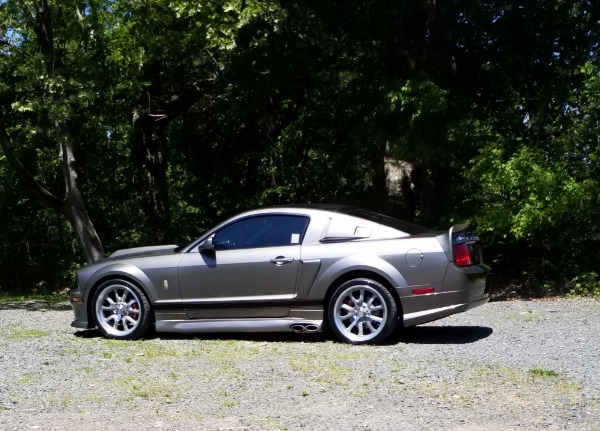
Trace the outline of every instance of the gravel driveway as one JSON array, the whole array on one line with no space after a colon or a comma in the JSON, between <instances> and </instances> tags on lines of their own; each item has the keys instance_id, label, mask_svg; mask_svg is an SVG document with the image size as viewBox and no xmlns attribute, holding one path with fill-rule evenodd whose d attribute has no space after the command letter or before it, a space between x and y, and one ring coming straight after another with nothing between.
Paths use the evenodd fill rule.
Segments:
<instances>
[{"instance_id":1,"label":"gravel driveway","mask_svg":"<svg viewBox=\"0 0 600 431\"><path fill-rule=\"evenodd\" d=\"M465 430L600 430L600 300L566 300L496 302L437 322L403 331L382 346L354 346L337 343L326 335L271 334L194 337L168 335L135 342L111 341L100 338L96 331L80 331L69 326L73 314L64 304L0 303L0 430L73 430L130 429L136 431L155 429L182 430Z\"/></svg>"}]
</instances>

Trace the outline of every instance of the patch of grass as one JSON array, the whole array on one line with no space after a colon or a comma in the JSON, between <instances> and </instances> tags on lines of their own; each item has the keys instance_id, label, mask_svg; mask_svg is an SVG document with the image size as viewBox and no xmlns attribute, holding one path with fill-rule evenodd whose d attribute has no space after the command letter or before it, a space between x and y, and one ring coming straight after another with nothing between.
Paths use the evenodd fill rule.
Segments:
<instances>
[{"instance_id":1,"label":"patch of grass","mask_svg":"<svg viewBox=\"0 0 600 431\"><path fill-rule=\"evenodd\" d=\"M126 377L120 382L121 392L125 395L115 401L115 405L127 405L128 410L136 410L139 406L139 401L155 400L167 404L171 404L180 396L175 390L172 383L166 384L153 379L146 378L142 379L133 377Z\"/></svg>"},{"instance_id":2,"label":"patch of grass","mask_svg":"<svg viewBox=\"0 0 600 431\"><path fill-rule=\"evenodd\" d=\"M392 361L394 365L392 369L390 370L392 374L393 373L398 373L404 370L406 367L402 361L398 359L394 358Z\"/></svg>"},{"instance_id":3,"label":"patch of grass","mask_svg":"<svg viewBox=\"0 0 600 431\"><path fill-rule=\"evenodd\" d=\"M203 343L202 346L204 356L213 363L223 367L230 367L241 363L258 359L262 354L262 350L255 342L238 340L211 340Z\"/></svg>"},{"instance_id":4,"label":"patch of grass","mask_svg":"<svg viewBox=\"0 0 600 431\"><path fill-rule=\"evenodd\" d=\"M138 348L138 355L150 360L163 360L168 359L179 356L181 355L177 349L167 347L162 343L149 342L142 340L136 343Z\"/></svg>"},{"instance_id":5,"label":"patch of grass","mask_svg":"<svg viewBox=\"0 0 600 431\"><path fill-rule=\"evenodd\" d=\"M7 333L7 338L13 340L21 340L41 338L51 335L48 331L34 329L30 329L17 325L12 325L5 328L5 330Z\"/></svg>"},{"instance_id":6,"label":"patch of grass","mask_svg":"<svg viewBox=\"0 0 600 431\"><path fill-rule=\"evenodd\" d=\"M154 382L145 381L143 382L134 382L131 386L131 391L133 396L144 399L158 399L164 402L168 403L172 403L175 395L173 389L169 386L162 384Z\"/></svg>"},{"instance_id":7,"label":"patch of grass","mask_svg":"<svg viewBox=\"0 0 600 431\"><path fill-rule=\"evenodd\" d=\"M205 352L201 347L194 347L186 349L183 353L183 355L187 357L194 358L200 357L205 354Z\"/></svg>"},{"instance_id":8,"label":"patch of grass","mask_svg":"<svg viewBox=\"0 0 600 431\"><path fill-rule=\"evenodd\" d=\"M314 381L329 385L333 384L345 387L352 379L353 369L349 367L340 364L335 358L309 357L304 356L302 357L296 357L288 359L288 362L293 371L308 377Z\"/></svg>"},{"instance_id":9,"label":"patch of grass","mask_svg":"<svg viewBox=\"0 0 600 431\"><path fill-rule=\"evenodd\" d=\"M77 356L81 356L82 354L81 350L74 347L65 347L60 351L59 355L62 356L72 355Z\"/></svg>"},{"instance_id":10,"label":"patch of grass","mask_svg":"<svg viewBox=\"0 0 600 431\"><path fill-rule=\"evenodd\" d=\"M118 357L124 357L124 361L129 364L135 361L146 363L153 361L161 361L182 355L177 349L166 347L163 343L159 342L144 340L133 341L121 340L106 340L105 345L108 349L102 353L104 357L108 359Z\"/></svg>"},{"instance_id":11,"label":"patch of grass","mask_svg":"<svg viewBox=\"0 0 600 431\"><path fill-rule=\"evenodd\" d=\"M478 377L491 378L516 379L518 375L516 370L505 365L489 364L485 364L479 368L475 369L474 375Z\"/></svg>"},{"instance_id":12,"label":"patch of grass","mask_svg":"<svg viewBox=\"0 0 600 431\"><path fill-rule=\"evenodd\" d=\"M535 377L546 378L551 378L558 377L559 375L560 374L552 370L540 368L529 369L529 374Z\"/></svg>"},{"instance_id":13,"label":"patch of grass","mask_svg":"<svg viewBox=\"0 0 600 431\"><path fill-rule=\"evenodd\" d=\"M238 402L230 398L231 397L231 393L227 390L224 389L219 392L219 394L223 399L224 397L223 404L224 406L230 408L235 406L238 405Z\"/></svg>"},{"instance_id":14,"label":"patch of grass","mask_svg":"<svg viewBox=\"0 0 600 431\"><path fill-rule=\"evenodd\" d=\"M88 366L82 366L84 367L79 367L77 370L79 374L85 376L89 378L93 378L98 376L98 369Z\"/></svg>"},{"instance_id":15,"label":"patch of grass","mask_svg":"<svg viewBox=\"0 0 600 431\"><path fill-rule=\"evenodd\" d=\"M63 407L69 407L75 402L77 398L73 396L65 396L61 401L61 405L62 403Z\"/></svg>"},{"instance_id":16,"label":"patch of grass","mask_svg":"<svg viewBox=\"0 0 600 431\"><path fill-rule=\"evenodd\" d=\"M579 391L584 388L583 387L581 383L567 380L563 380L558 386L559 389L568 392Z\"/></svg>"},{"instance_id":17,"label":"patch of grass","mask_svg":"<svg viewBox=\"0 0 600 431\"><path fill-rule=\"evenodd\" d=\"M83 397L82 400L97 405L105 403L108 399L106 397L101 395L96 392L93 392Z\"/></svg>"},{"instance_id":18,"label":"patch of grass","mask_svg":"<svg viewBox=\"0 0 600 431\"><path fill-rule=\"evenodd\" d=\"M284 431L288 430L289 429L285 426L278 423L276 419L270 416L266 419L268 419L267 426L267 428L272 429L278 429Z\"/></svg>"},{"instance_id":19,"label":"patch of grass","mask_svg":"<svg viewBox=\"0 0 600 431\"><path fill-rule=\"evenodd\" d=\"M22 384L29 384L34 383L40 380L40 376L38 373L34 372L25 372L17 379L17 383Z\"/></svg>"},{"instance_id":20,"label":"patch of grass","mask_svg":"<svg viewBox=\"0 0 600 431\"><path fill-rule=\"evenodd\" d=\"M311 364L304 360L303 359L291 358L289 361L290 366L296 371L302 373L306 373L312 371L313 367Z\"/></svg>"}]
</instances>

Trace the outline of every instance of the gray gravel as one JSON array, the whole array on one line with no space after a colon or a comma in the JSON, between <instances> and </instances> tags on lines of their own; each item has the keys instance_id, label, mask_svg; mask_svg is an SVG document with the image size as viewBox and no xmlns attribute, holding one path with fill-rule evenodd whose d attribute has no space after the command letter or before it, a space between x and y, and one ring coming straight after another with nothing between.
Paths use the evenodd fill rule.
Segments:
<instances>
[{"instance_id":1,"label":"gray gravel","mask_svg":"<svg viewBox=\"0 0 600 431\"><path fill-rule=\"evenodd\" d=\"M398 333L384 346L353 346L337 343L326 335L267 334L250 336L228 335L202 337L166 336L135 342L120 342L101 339L96 331L79 331L69 326L73 314L63 306L34 303L0 304L0 430L95 430L99 429L240 430L463 430L600 430L600 301L567 299L529 302L519 301L491 303L466 313Z\"/></svg>"}]
</instances>

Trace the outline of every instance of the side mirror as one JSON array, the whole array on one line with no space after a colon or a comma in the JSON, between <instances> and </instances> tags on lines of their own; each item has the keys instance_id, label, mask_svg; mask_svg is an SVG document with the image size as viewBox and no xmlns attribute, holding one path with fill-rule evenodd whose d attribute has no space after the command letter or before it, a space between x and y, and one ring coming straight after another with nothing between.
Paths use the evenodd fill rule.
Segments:
<instances>
[{"instance_id":1,"label":"side mirror","mask_svg":"<svg viewBox=\"0 0 600 431\"><path fill-rule=\"evenodd\" d=\"M199 251L202 253L210 253L215 251L215 248L213 242L213 236L212 236L208 238L199 246Z\"/></svg>"}]
</instances>

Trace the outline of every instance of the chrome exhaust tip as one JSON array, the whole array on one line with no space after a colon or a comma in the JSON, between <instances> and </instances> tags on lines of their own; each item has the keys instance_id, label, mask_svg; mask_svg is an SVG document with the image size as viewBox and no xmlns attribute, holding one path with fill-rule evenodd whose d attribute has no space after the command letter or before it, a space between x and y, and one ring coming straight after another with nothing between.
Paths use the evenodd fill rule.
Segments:
<instances>
[{"instance_id":1,"label":"chrome exhaust tip","mask_svg":"<svg viewBox=\"0 0 600 431\"><path fill-rule=\"evenodd\" d=\"M304 325L299 324L295 324L290 326L290 330L295 333L302 333L306 330L305 329Z\"/></svg>"},{"instance_id":2,"label":"chrome exhaust tip","mask_svg":"<svg viewBox=\"0 0 600 431\"><path fill-rule=\"evenodd\" d=\"M316 324L294 324L290 326L290 330L295 333L314 333L320 331L320 326Z\"/></svg>"},{"instance_id":3,"label":"chrome exhaust tip","mask_svg":"<svg viewBox=\"0 0 600 431\"><path fill-rule=\"evenodd\" d=\"M321 328L317 325L313 324L309 324L304 326L306 327L304 328L306 332L310 332L310 333L314 332L318 332L320 329Z\"/></svg>"}]
</instances>

